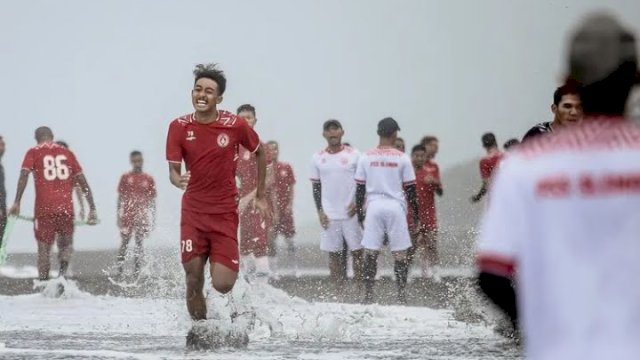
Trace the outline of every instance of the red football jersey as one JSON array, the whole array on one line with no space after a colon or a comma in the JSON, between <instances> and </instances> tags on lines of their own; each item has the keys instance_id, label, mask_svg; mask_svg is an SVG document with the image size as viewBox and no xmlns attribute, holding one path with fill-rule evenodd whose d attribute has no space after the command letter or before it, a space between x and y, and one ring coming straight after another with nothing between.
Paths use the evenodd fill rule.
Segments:
<instances>
[{"instance_id":1,"label":"red football jersey","mask_svg":"<svg viewBox=\"0 0 640 360\"><path fill-rule=\"evenodd\" d=\"M277 162L274 167L275 186L276 208L280 211L284 211L288 207L292 200L292 189L296 182L295 176L291 164L284 162Z\"/></svg>"},{"instance_id":2,"label":"red football jersey","mask_svg":"<svg viewBox=\"0 0 640 360\"><path fill-rule=\"evenodd\" d=\"M66 148L51 142L47 142L36 146L28 150L24 158L22 165L23 169L31 171L34 177L35 191L35 208L34 215L36 218L62 214L73 216L74 214L72 195L75 182L75 176L82 173L82 169L73 152Z\"/></svg>"},{"instance_id":3,"label":"red football jersey","mask_svg":"<svg viewBox=\"0 0 640 360\"><path fill-rule=\"evenodd\" d=\"M258 179L257 172L257 160L254 152L250 151L243 147L241 147L238 153L237 174L240 180L240 187L239 194L240 198L245 196L257 188ZM263 144L263 148L266 152L266 161L269 166L272 162L271 152L267 149L269 148ZM268 192L272 189L266 188L267 192Z\"/></svg>"},{"instance_id":4,"label":"red football jersey","mask_svg":"<svg viewBox=\"0 0 640 360\"><path fill-rule=\"evenodd\" d=\"M498 165L500 161L505 154L499 151L497 151L487 155L480 160L479 165L481 177L483 180L487 180L491 178L493 172Z\"/></svg>"},{"instance_id":5,"label":"red football jersey","mask_svg":"<svg viewBox=\"0 0 640 360\"><path fill-rule=\"evenodd\" d=\"M180 162L184 160L187 170L191 172L191 178L183 197L182 205L184 210L213 214L219 214L237 211L237 190L235 181L236 159L240 146L256 151L260 144L259 137L246 121L230 112L219 110L217 120L209 124L201 124L196 121L193 114L186 115L172 121L169 127L166 149L166 157L169 162Z\"/></svg>"},{"instance_id":6,"label":"red football jersey","mask_svg":"<svg viewBox=\"0 0 640 360\"><path fill-rule=\"evenodd\" d=\"M417 192L419 212L419 218L422 225L434 230L437 226L437 220L435 204L435 186L426 183L425 178L430 175L440 182L439 166L433 160L427 160L422 168L415 170L416 176ZM413 220L412 216L408 216L411 224Z\"/></svg>"},{"instance_id":7,"label":"red football jersey","mask_svg":"<svg viewBox=\"0 0 640 360\"><path fill-rule=\"evenodd\" d=\"M132 217L145 215L150 208L153 201L156 197L157 193L155 183L153 177L143 172L135 172L131 171L122 175L118 187L118 192L120 196L121 204L121 217Z\"/></svg>"}]
</instances>

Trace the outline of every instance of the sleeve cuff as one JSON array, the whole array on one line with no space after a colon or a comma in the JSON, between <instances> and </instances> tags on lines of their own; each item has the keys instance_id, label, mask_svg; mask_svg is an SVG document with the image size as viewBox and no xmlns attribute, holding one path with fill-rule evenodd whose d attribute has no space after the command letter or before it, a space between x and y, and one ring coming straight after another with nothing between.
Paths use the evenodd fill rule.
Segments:
<instances>
[{"instance_id":1,"label":"sleeve cuff","mask_svg":"<svg viewBox=\"0 0 640 360\"><path fill-rule=\"evenodd\" d=\"M514 275L516 266L515 265L515 261L512 257L496 254L479 254L476 259L477 266L481 272L491 273L492 274L505 277L510 277Z\"/></svg>"}]
</instances>

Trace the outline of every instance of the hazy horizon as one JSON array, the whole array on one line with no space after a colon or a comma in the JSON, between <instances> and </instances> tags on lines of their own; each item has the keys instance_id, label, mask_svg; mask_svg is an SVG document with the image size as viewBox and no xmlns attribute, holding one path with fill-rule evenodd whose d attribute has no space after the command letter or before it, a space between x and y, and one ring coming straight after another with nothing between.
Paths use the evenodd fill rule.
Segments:
<instances>
[{"instance_id":1,"label":"hazy horizon","mask_svg":"<svg viewBox=\"0 0 640 360\"><path fill-rule=\"evenodd\" d=\"M129 169L128 153L135 148L145 153L146 169L158 182L158 227L147 245L178 245L180 191L169 185L164 150L167 127L172 118L193 111L190 101L194 64L217 61L228 77L228 88L220 108L233 111L244 102L257 107L257 130L263 140L279 140L282 160L292 163L297 178L295 211L298 227L317 222L307 175L311 154L324 146L320 125L328 118L341 119L346 131L345 140L363 150L376 144L375 123L387 115L399 121L408 149L424 135L433 134L440 138L439 162L443 170L482 155L479 137L486 131L494 131L500 143L512 137L519 137L535 123L550 120L552 94L563 74L564 43L568 31L586 12L606 6L637 31L640 2L632 0L604 1L571 0L552 2L462 1L444 2L413 0L296 1L290 0L217 2L213 1L89 1L7 1L0 16L0 41L5 55L0 60L2 124L0 131L8 146L3 160L9 207L12 203L21 162L27 149L34 145L33 132L37 126L50 125L58 139L66 140L79 158L94 193L102 222L98 227L77 229L75 249L114 248L120 243L115 218L117 185L120 175ZM10 238L9 252L36 250L30 225L21 221ZM21 206L23 215L33 213L33 183L31 179Z\"/></svg>"}]
</instances>

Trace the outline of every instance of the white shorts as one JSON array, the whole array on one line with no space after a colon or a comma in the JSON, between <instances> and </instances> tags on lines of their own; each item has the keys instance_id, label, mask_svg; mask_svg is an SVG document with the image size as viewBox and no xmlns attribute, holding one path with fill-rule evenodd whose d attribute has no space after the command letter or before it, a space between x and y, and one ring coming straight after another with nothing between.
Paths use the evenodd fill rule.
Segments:
<instances>
[{"instance_id":1,"label":"white shorts","mask_svg":"<svg viewBox=\"0 0 640 360\"><path fill-rule=\"evenodd\" d=\"M330 220L328 228L322 230L320 249L329 252L337 252L343 250L343 241L346 241L348 249L352 251L361 249L362 234L362 230L357 220L357 216L351 217L353 218L341 220Z\"/></svg>"},{"instance_id":2,"label":"white shorts","mask_svg":"<svg viewBox=\"0 0 640 360\"><path fill-rule=\"evenodd\" d=\"M387 233L389 240L389 247L391 251L401 251L406 250L411 247L411 241L408 229L407 217L405 208L397 200L389 199L377 199L367 205L366 215L364 223L364 234L362 244L365 249L376 250L380 250L383 246L384 237Z\"/></svg>"}]
</instances>

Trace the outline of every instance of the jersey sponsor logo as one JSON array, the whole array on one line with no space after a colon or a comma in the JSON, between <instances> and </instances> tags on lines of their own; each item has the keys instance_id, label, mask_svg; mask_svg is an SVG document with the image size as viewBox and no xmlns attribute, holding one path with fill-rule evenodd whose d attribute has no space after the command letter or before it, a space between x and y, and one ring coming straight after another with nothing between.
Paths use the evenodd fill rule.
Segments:
<instances>
[{"instance_id":1,"label":"jersey sponsor logo","mask_svg":"<svg viewBox=\"0 0 640 360\"><path fill-rule=\"evenodd\" d=\"M342 157L341 160L341 164L344 166L348 165L349 161L349 159L345 157Z\"/></svg>"},{"instance_id":2,"label":"jersey sponsor logo","mask_svg":"<svg viewBox=\"0 0 640 360\"><path fill-rule=\"evenodd\" d=\"M134 183L134 179L130 177L127 179L128 184L132 184Z\"/></svg>"},{"instance_id":3,"label":"jersey sponsor logo","mask_svg":"<svg viewBox=\"0 0 640 360\"><path fill-rule=\"evenodd\" d=\"M596 175L587 173L581 175L576 179L572 180L567 176L552 176L544 178L538 181L536 185L536 192L538 196L555 198L568 197L573 193L585 197L606 196L635 193L636 194L640 193L640 172L634 173L609 173Z\"/></svg>"},{"instance_id":4,"label":"jersey sponsor logo","mask_svg":"<svg viewBox=\"0 0 640 360\"><path fill-rule=\"evenodd\" d=\"M194 131L190 130L187 131L186 140L188 141L192 141L196 139L195 134L194 136Z\"/></svg>"},{"instance_id":5,"label":"jersey sponsor logo","mask_svg":"<svg viewBox=\"0 0 640 360\"><path fill-rule=\"evenodd\" d=\"M217 143L219 147L223 148L229 145L229 137L226 133L222 133L218 135L217 139Z\"/></svg>"},{"instance_id":6,"label":"jersey sponsor logo","mask_svg":"<svg viewBox=\"0 0 640 360\"><path fill-rule=\"evenodd\" d=\"M396 162L386 161L371 161L370 164L371 167L383 167L396 168L400 165Z\"/></svg>"}]
</instances>

